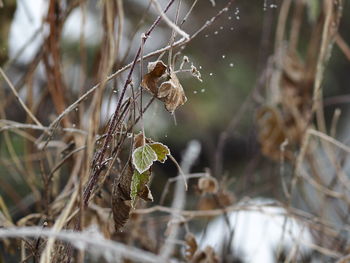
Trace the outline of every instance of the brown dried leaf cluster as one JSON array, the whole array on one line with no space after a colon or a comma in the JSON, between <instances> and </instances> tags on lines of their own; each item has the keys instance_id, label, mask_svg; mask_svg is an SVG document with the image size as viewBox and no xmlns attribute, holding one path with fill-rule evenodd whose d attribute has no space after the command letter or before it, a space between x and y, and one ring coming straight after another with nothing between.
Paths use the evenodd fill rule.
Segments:
<instances>
[{"instance_id":1,"label":"brown dried leaf cluster","mask_svg":"<svg viewBox=\"0 0 350 263\"><path fill-rule=\"evenodd\" d=\"M180 106L184 104L187 100L185 95L184 90L176 74L170 69L170 73L166 75L166 80L161 83L161 78L165 73L168 68L162 61L157 61L149 63L148 68L148 73L144 75L141 84L142 87L147 90L160 100L164 102L165 107L171 114Z\"/></svg>"},{"instance_id":2,"label":"brown dried leaf cluster","mask_svg":"<svg viewBox=\"0 0 350 263\"><path fill-rule=\"evenodd\" d=\"M300 145L303 136L312 119L314 103L316 73L327 59L327 54L320 54L321 50L322 36L324 32L326 20L325 18L328 11L325 9L320 13L317 21L312 26L312 33L308 42L308 48L305 56L301 57L298 47L298 40L296 32L297 28L291 28L291 43L288 49L283 50L282 44L276 44L275 59L276 57L274 68L268 78L267 93L271 96L270 101L259 109L256 116L258 127L258 139L261 145L262 153L271 159L278 160L283 155L288 158L292 158L292 151L294 146ZM327 46L333 44L339 21L339 15L337 12L337 7L333 5L334 12L332 18L332 26L328 29L326 41ZM288 149L281 151L281 145L284 141L288 142ZM279 79L276 86L276 79ZM298 19L302 19L301 15Z\"/></svg>"}]
</instances>

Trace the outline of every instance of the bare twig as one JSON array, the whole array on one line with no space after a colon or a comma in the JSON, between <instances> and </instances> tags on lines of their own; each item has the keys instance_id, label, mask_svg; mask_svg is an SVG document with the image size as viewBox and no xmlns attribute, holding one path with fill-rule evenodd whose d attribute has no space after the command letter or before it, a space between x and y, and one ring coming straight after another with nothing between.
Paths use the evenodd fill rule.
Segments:
<instances>
[{"instance_id":1,"label":"bare twig","mask_svg":"<svg viewBox=\"0 0 350 263\"><path fill-rule=\"evenodd\" d=\"M43 126L41 123L34 115L25 104L21 98L20 99L19 95L13 85L4 72L0 66L0 72L3 77L9 86L15 96L15 97L19 102L23 108L29 116L37 125L41 127Z\"/></svg>"}]
</instances>

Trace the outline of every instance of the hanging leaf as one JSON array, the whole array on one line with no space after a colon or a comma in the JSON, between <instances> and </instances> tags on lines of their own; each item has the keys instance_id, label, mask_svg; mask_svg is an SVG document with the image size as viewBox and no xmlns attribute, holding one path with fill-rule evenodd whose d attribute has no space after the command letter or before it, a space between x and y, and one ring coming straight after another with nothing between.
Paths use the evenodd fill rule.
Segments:
<instances>
[{"instance_id":1,"label":"hanging leaf","mask_svg":"<svg viewBox=\"0 0 350 263\"><path fill-rule=\"evenodd\" d=\"M210 176L204 176L206 177L201 177L198 182L198 188L201 193L213 193L211 194L217 193L218 189L218 183L216 179L214 177Z\"/></svg>"},{"instance_id":2,"label":"hanging leaf","mask_svg":"<svg viewBox=\"0 0 350 263\"><path fill-rule=\"evenodd\" d=\"M169 148L165 145L161 143L157 142L155 143L150 144L150 147L153 149L157 156L157 161L164 163L167 159L167 155L171 154Z\"/></svg>"},{"instance_id":3,"label":"hanging leaf","mask_svg":"<svg viewBox=\"0 0 350 263\"><path fill-rule=\"evenodd\" d=\"M115 180L113 184L112 199L112 210L115 227L115 230L118 231L123 227L129 218L131 207L131 199L130 194L132 178L134 170L130 162L127 167L120 177Z\"/></svg>"},{"instance_id":4,"label":"hanging leaf","mask_svg":"<svg viewBox=\"0 0 350 263\"><path fill-rule=\"evenodd\" d=\"M171 113L172 113L180 106L184 104L187 100L183 88L174 72L171 72L170 77L171 78L167 81L162 83L158 91L158 98L164 102L165 106L166 109Z\"/></svg>"},{"instance_id":5,"label":"hanging leaf","mask_svg":"<svg viewBox=\"0 0 350 263\"><path fill-rule=\"evenodd\" d=\"M142 87L150 92L154 95L157 96L158 90L158 81L160 77L164 74L167 68L167 66L161 61L157 61L153 62L148 63L148 73L143 76L141 83L141 87Z\"/></svg>"},{"instance_id":6,"label":"hanging leaf","mask_svg":"<svg viewBox=\"0 0 350 263\"><path fill-rule=\"evenodd\" d=\"M136 197L138 196L145 200L146 201L153 201L153 198L147 184L149 181L151 173L150 170L148 170L141 174L136 170L135 170L132 178L131 189L131 194L130 194L132 202L131 201L132 207L135 207Z\"/></svg>"},{"instance_id":7,"label":"hanging leaf","mask_svg":"<svg viewBox=\"0 0 350 263\"><path fill-rule=\"evenodd\" d=\"M147 144L144 145L135 149L132 155L132 162L135 167L140 174L144 173L146 171L150 168L153 163L153 162L157 160L157 155L153 149Z\"/></svg>"}]
</instances>

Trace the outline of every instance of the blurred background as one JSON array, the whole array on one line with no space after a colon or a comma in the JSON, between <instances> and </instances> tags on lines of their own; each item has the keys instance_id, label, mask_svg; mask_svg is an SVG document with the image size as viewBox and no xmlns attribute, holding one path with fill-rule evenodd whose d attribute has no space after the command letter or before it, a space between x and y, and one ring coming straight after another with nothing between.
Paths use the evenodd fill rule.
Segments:
<instances>
[{"instance_id":1,"label":"blurred background","mask_svg":"<svg viewBox=\"0 0 350 263\"><path fill-rule=\"evenodd\" d=\"M189 141L196 140L201 144L201 153L191 169L192 173L208 173L219 182L219 205L211 195L204 197L196 192L197 182L190 180L186 209L211 209L234 204L244 198L267 198L288 204L335 224L333 238L342 244L334 248L330 242L317 241L319 245L347 253L348 232L342 229L348 226L348 212L350 208L348 200L349 170L348 152L331 147L335 157L330 159L321 138L310 139L310 149L303 160L298 163L307 128L318 130L349 146L350 58L350 6L348 1L335 1L334 6L342 4L342 9L332 13L334 32L330 28L327 45L330 53L322 57L321 49L327 14L327 1L311 0L257 0L251 1L235 0L229 9L186 44L174 48L175 60L174 68L178 69L185 55L191 61L183 67L189 69L192 63L200 73L202 82L187 72L179 72L178 76L188 100L172 114L166 111L162 102L155 100L144 115L144 129L147 136L168 146L179 163ZM94 136L103 135L114 111L123 86L127 78L128 70L105 82L107 77L132 61L141 43L141 37L157 17L157 11L147 0L111 1L0 0L0 66L4 73L0 80L0 204L3 217L15 224L29 214L40 213L54 221L55 213L48 208L74 175L77 159L71 158L52 173L53 168L64 156L63 151L74 144L73 149L87 144ZM227 5L227 1L195 1L183 0L179 9L179 21L193 8L182 28L190 36ZM164 165L154 165L151 186L155 204L159 204L167 180L178 175L177 167L168 160ZM41 150L40 142L45 130L63 111L97 83L103 85L92 96L88 96L63 118L46 151ZM143 49L144 55L169 45L172 31L163 20L151 34ZM147 63L157 60L158 55L144 59L141 72L139 63L135 68L132 80L135 90L139 88L142 73L147 73ZM325 69L321 71L321 106L315 106L315 76L320 64ZM41 178L46 174L55 174L49 199L45 205L45 180ZM19 97L28 107L42 126L29 117L3 75L8 77ZM86 163L84 170L86 180L93 151L97 149L93 147L82 156ZM300 165L317 183L301 177L292 184ZM314 108L322 107L326 130L321 129ZM177 0L167 14L175 22L178 4ZM162 204L171 205L173 190L171 186ZM124 165L131 149L124 148L119 161ZM143 92L144 106L152 98L151 94ZM341 197L327 196L326 189L340 193ZM40 225L40 216L25 225ZM284 130L279 134L271 136L279 128L280 119ZM280 75L276 86L273 77L277 70ZM285 101L292 101L296 96L299 101L291 106ZM168 52L161 59L168 63ZM159 1L163 8L168 1ZM270 131L266 131L267 125L273 125ZM296 115L290 114L295 105ZM142 126L138 125L134 132L141 130ZM271 120L273 114L281 117ZM109 183L116 176L111 174Z\"/></svg>"}]
</instances>

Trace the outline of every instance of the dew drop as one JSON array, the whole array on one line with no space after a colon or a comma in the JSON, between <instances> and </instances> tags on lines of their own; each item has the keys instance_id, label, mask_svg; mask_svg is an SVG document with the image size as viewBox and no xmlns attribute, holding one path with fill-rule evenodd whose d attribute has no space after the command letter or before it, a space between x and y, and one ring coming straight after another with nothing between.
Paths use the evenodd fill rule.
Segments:
<instances>
[{"instance_id":1,"label":"dew drop","mask_svg":"<svg viewBox=\"0 0 350 263\"><path fill-rule=\"evenodd\" d=\"M205 35L206 39L209 35L207 34Z\"/></svg>"},{"instance_id":2,"label":"dew drop","mask_svg":"<svg viewBox=\"0 0 350 263\"><path fill-rule=\"evenodd\" d=\"M74 111L78 111L78 107L74 109L76 110Z\"/></svg>"},{"instance_id":3,"label":"dew drop","mask_svg":"<svg viewBox=\"0 0 350 263\"><path fill-rule=\"evenodd\" d=\"M209 73L210 76L213 76L213 73Z\"/></svg>"},{"instance_id":4,"label":"dew drop","mask_svg":"<svg viewBox=\"0 0 350 263\"><path fill-rule=\"evenodd\" d=\"M72 126L74 129L76 126L76 124L73 123Z\"/></svg>"},{"instance_id":5,"label":"dew drop","mask_svg":"<svg viewBox=\"0 0 350 263\"><path fill-rule=\"evenodd\" d=\"M232 31L235 29L232 27L229 29Z\"/></svg>"},{"instance_id":6,"label":"dew drop","mask_svg":"<svg viewBox=\"0 0 350 263\"><path fill-rule=\"evenodd\" d=\"M229 65L230 67L234 67L234 63L230 63Z\"/></svg>"},{"instance_id":7,"label":"dew drop","mask_svg":"<svg viewBox=\"0 0 350 263\"><path fill-rule=\"evenodd\" d=\"M233 18L230 16L227 18L230 20Z\"/></svg>"},{"instance_id":8,"label":"dew drop","mask_svg":"<svg viewBox=\"0 0 350 263\"><path fill-rule=\"evenodd\" d=\"M201 88L201 92L204 93L205 91L204 87L202 90Z\"/></svg>"},{"instance_id":9,"label":"dew drop","mask_svg":"<svg viewBox=\"0 0 350 263\"><path fill-rule=\"evenodd\" d=\"M220 26L220 30L223 30L223 26Z\"/></svg>"},{"instance_id":10,"label":"dew drop","mask_svg":"<svg viewBox=\"0 0 350 263\"><path fill-rule=\"evenodd\" d=\"M199 66L199 69L202 69L202 66Z\"/></svg>"},{"instance_id":11,"label":"dew drop","mask_svg":"<svg viewBox=\"0 0 350 263\"><path fill-rule=\"evenodd\" d=\"M194 94L197 94L197 91L193 91Z\"/></svg>"},{"instance_id":12,"label":"dew drop","mask_svg":"<svg viewBox=\"0 0 350 263\"><path fill-rule=\"evenodd\" d=\"M117 90L113 90L113 93L117 93Z\"/></svg>"},{"instance_id":13,"label":"dew drop","mask_svg":"<svg viewBox=\"0 0 350 263\"><path fill-rule=\"evenodd\" d=\"M217 35L218 33L218 31L215 31L214 34Z\"/></svg>"},{"instance_id":14,"label":"dew drop","mask_svg":"<svg viewBox=\"0 0 350 263\"><path fill-rule=\"evenodd\" d=\"M222 55L222 58L225 59L226 55Z\"/></svg>"},{"instance_id":15,"label":"dew drop","mask_svg":"<svg viewBox=\"0 0 350 263\"><path fill-rule=\"evenodd\" d=\"M236 16L236 19L239 20L240 20L240 16Z\"/></svg>"}]
</instances>

